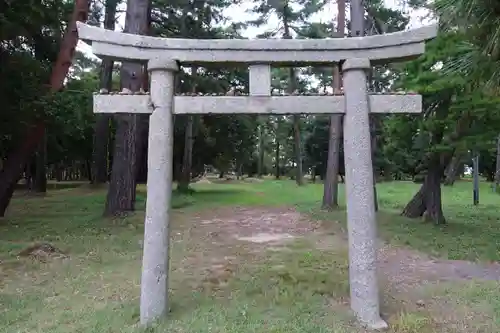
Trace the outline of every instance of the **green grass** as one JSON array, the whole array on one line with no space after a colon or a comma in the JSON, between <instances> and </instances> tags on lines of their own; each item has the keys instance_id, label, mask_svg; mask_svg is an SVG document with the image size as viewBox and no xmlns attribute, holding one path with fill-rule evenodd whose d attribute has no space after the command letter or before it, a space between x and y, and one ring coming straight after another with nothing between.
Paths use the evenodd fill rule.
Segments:
<instances>
[{"instance_id":1,"label":"green grass","mask_svg":"<svg viewBox=\"0 0 500 333\"><path fill-rule=\"evenodd\" d=\"M203 237L191 216L209 213L214 207L231 206L271 206L294 205L300 211L322 220L327 228L335 228L345 223L345 215L342 211L322 212L318 210L322 192L322 186L311 184L298 189L292 181L267 181L252 184L243 182L195 185L196 192L191 196L175 194L173 199L174 213L171 287L172 291L172 312L169 319L154 328L154 332L232 332L362 332L353 322L345 304L348 296L346 247L324 250L316 249L308 238L288 245L288 251L252 253L236 245L218 248L203 242ZM16 198L6 219L0 223L0 332L141 332L137 325L141 251L145 194L143 185L139 190L136 215L122 219L106 220L101 218L105 193L101 190L67 188L51 192L44 198ZM499 260L498 196L482 183L481 204L476 207L472 205L471 183L462 182L444 190L444 209L450 225L442 227L402 218L396 215L419 187L415 183L379 183L378 191L381 210L378 221L380 236L396 244L403 244L434 255L456 259L483 260ZM500 296L497 283L473 283L465 286L450 285L433 291L432 298L446 297L449 302L461 302L467 305L467 310L478 309L492 317L485 332L499 332ZM396 301L390 306L399 310L390 312L391 333L469 332L448 330L436 325L435 314L404 307ZM203 267L208 259L184 263L196 253L229 255L239 258L222 284L212 283ZM70 258L42 263L15 256L33 241L49 241L70 254Z\"/></svg>"}]
</instances>

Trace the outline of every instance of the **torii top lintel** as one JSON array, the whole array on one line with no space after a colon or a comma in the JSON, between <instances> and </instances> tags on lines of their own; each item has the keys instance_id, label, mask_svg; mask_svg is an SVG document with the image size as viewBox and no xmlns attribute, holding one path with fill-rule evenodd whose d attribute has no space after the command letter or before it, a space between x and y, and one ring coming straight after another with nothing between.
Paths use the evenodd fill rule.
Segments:
<instances>
[{"instance_id":1,"label":"torii top lintel","mask_svg":"<svg viewBox=\"0 0 500 333\"><path fill-rule=\"evenodd\" d=\"M77 22L79 38L91 45L94 54L103 57L110 57L117 60L146 61L156 57L164 57L176 60L183 64L224 63L237 63L248 64L265 63L298 66L302 65L329 64L352 58L368 58L373 63L387 63L415 58L425 51L425 41L433 38L437 35L438 25L431 25L411 30L381 35L362 37L314 39L196 39L162 38L123 33L104 29Z\"/></svg>"}]
</instances>

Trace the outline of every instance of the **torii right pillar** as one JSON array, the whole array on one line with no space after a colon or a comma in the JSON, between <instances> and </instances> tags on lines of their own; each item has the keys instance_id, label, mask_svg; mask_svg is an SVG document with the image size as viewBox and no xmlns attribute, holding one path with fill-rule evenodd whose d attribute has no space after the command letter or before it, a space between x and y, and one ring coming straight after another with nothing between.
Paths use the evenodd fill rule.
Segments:
<instances>
[{"instance_id":1,"label":"torii right pillar","mask_svg":"<svg viewBox=\"0 0 500 333\"><path fill-rule=\"evenodd\" d=\"M379 293L377 277L377 247L376 216L374 204L373 171L369 119L369 107L367 87L367 72L370 68L370 59L347 59L342 66L345 101L344 134L344 146L346 181L347 212L349 247L349 279L350 285L351 307L361 322L371 329L382 330L388 327L387 323L380 317L379 300Z\"/></svg>"}]
</instances>

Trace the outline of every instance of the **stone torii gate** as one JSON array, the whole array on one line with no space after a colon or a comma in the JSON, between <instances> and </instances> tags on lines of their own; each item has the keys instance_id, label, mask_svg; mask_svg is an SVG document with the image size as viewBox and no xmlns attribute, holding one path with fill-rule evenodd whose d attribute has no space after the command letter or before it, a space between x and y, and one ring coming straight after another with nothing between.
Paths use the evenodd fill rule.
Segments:
<instances>
[{"instance_id":1,"label":"stone torii gate","mask_svg":"<svg viewBox=\"0 0 500 333\"><path fill-rule=\"evenodd\" d=\"M344 113L344 142L349 248L349 274L351 307L363 324L374 329L382 329L388 326L380 317L376 262L377 255L372 163L368 113L421 113L421 96L400 94L368 94L366 73L373 64L387 63L415 58L425 51L425 41L436 37L438 27L434 25L413 30L366 37L298 40L204 40L160 38L116 32L78 23L79 38L92 45L93 54L118 60L147 62L151 80L150 94L122 92L118 94L98 94L94 96L94 113L150 113L147 193L140 308L140 322L147 325L168 312L169 226L172 174L173 138L173 114L323 114ZM175 73L181 65L222 63L227 66L243 64L249 66L250 87L248 96L175 96ZM275 96L271 94L271 64L282 66L307 66L316 65L332 67L338 62L342 63L344 95Z\"/></svg>"}]
</instances>

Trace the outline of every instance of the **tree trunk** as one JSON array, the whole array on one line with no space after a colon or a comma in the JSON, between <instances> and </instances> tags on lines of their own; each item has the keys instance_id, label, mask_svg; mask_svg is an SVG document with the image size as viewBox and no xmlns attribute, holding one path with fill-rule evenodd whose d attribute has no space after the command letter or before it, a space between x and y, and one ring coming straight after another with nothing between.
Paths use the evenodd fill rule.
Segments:
<instances>
[{"instance_id":1,"label":"tree trunk","mask_svg":"<svg viewBox=\"0 0 500 333\"><path fill-rule=\"evenodd\" d=\"M45 130L45 122L42 118L35 125L28 129L26 138L21 146L8 157L0 174L0 217L4 216L13 194L16 185L27 162L37 147L43 137ZM52 69L50 80L50 88L52 92L59 91L63 86L64 80L69 70L78 40L78 36L76 26L76 21L86 21L88 14L90 2L87 0L76 0L71 19L68 25L62 41L57 59Z\"/></svg>"},{"instance_id":2,"label":"tree trunk","mask_svg":"<svg viewBox=\"0 0 500 333\"><path fill-rule=\"evenodd\" d=\"M149 115L136 115L139 119L137 124L136 147L137 151L136 156L136 182L147 183L147 158L149 131ZM152 0L148 0L146 18L146 24L145 31L142 33L149 35L151 34L151 28L152 18L151 14L152 8ZM142 66L141 87L144 91L149 91L149 76L147 64Z\"/></svg>"},{"instance_id":3,"label":"tree trunk","mask_svg":"<svg viewBox=\"0 0 500 333\"><path fill-rule=\"evenodd\" d=\"M108 155L109 141L110 125L111 117L107 114L96 114L96 121L94 129L94 135L92 173L92 177L91 179L93 184L103 184L107 182L108 178Z\"/></svg>"},{"instance_id":4,"label":"tree trunk","mask_svg":"<svg viewBox=\"0 0 500 333\"><path fill-rule=\"evenodd\" d=\"M276 138L276 142L275 157L275 177L277 180L280 179L280 144L278 140L278 138Z\"/></svg>"},{"instance_id":5,"label":"tree trunk","mask_svg":"<svg viewBox=\"0 0 500 333\"><path fill-rule=\"evenodd\" d=\"M498 191L498 187L500 184L500 135L498 135L497 140L497 148L496 165L496 169L494 181L494 189L496 193Z\"/></svg>"},{"instance_id":6,"label":"tree trunk","mask_svg":"<svg viewBox=\"0 0 500 333\"><path fill-rule=\"evenodd\" d=\"M140 115L140 125L138 129L137 146L137 162L136 183L147 183L147 159L148 145L149 123L149 115ZM142 79L142 89L145 91L149 91L149 77L147 67L145 64L143 68Z\"/></svg>"},{"instance_id":7,"label":"tree trunk","mask_svg":"<svg viewBox=\"0 0 500 333\"><path fill-rule=\"evenodd\" d=\"M101 113L95 115L96 119L94 130L93 157L93 162L92 183L97 184L105 184L108 180L108 152L109 146L110 124L111 119L110 115ZM112 75L114 62L108 58L103 58L100 67L100 88L110 91L112 90ZM118 0L107 0L105 6L104 29L115 30L116 11Z\"/></svg>"},{"instance_id":8,"label":"tree trunk","mask_svg":"<svg viewBox=\"0 0 500 333\"><path fill-rule=\"evenodd\" d=\"M258 161L258 171L257 173L259 178L263 177L264 171L264 126L261 120L258 128L259 132L259 149L258 154L259 152Z\"/></svg>"},{"instance_id":9,"label":"tree trunk","mask_svg":"<svg viewBox=\"0 0 500 333\"><path fill-rule=\"evenodd\" d=\"M137 143L136 139L142 128L141 116L134 114L130 115L116 115L117 128L113 161L111 178L104 212L104 216L113 216L135 210L136 179L137 173ZM149 0L128 0L124 32L135 34L144 34L147 32L148 20ZM122 89L127 88L133 91L139 91L142 85L142 65L138 63L123 62L120 74Z\"/></svg>"},{"instance_id":10,"label":"tree trunk","mask_svg":"<svg viewBox=\"0 0 500 333\"><path fill-rule=\"evenodd\" d=\"M192 166L192 158L194 138L193 137L193 131L194 117L191 115L187 115L185 130L185 136L183 157L182 170L180 181L178 185L178 190L185 193L189 191L189 184L191 180ZM193 82L192 93L196 93L196 85L195 78L197 74L198 69L195 65L191 67Z\"/></svg>"},{"instance_id":11,"label":"tree trunk","mask_svg":"<svg viewBox=\"0 0 500 333\"><path fill-rule=\"evenodd\" d=\"M33 187L33 169L31 161L26 165L25 170L26 191L32 191Z\"/></svg>"},{"instance_id":12,"label":"tree trunk","mask_svg":"<svg viewBox=\"0 0 500 333\"><path fill-rule=\"evenodd\" d=\"M431 221L437 224L446 224L442 208L441 195L441 187L442 167L440 163L439 155L433 157L429 164L428 172L425 177L424 181L419 190L406 206L401 214L403 216L411 218L416 218L424 216L426 221Z\"/></svg>"},{"instance_id":13,"label":"tree trunk","mask_svg":"<svg viewBox=\"0 0 500 333\"><path fill-rule=\"evenodd\" d=\"M426 190L425 203L426 209L425 220L434 222L436 224L446 224L442 208L441 191L441 184L442 170L440 164L438 160L433 163L429 169L424 183L426 186Z\"/></svg>"},{"instance_id":14,"label":"tree trunk","mask_svg":"<svg viewBox=\"0 0 500 333\"><path fill-rule=\"evenodd\" d=\"M370 123L371 145L372 154L373 170L373 179L374 201L374 206L376 213L379 209L378 202L377 188L376 185L378 176L377 171L377 169L375 163L375 159L377 147L377 128L378 124L377 120L374 115L372 115L368 118L370 118Z\"/></svg>"},{"instance_id":15,"label":"tree trunk","mask_svg":"<svg viewBox=\"0 0 500 333\"><path fill-rule=\"evenodd\" d=\"M300 115L293 115L294 140L296 167L296 183L300 186L304 185L303 177L302 154L301 147L300 124Z\"/></svg>"},{"instance_id":16,"label":"tree trunk","mask_svg":"<svg viewBox=\"0 0 500 333\"><path fill-rule=\"evenodd\" d=\"M451 161L448 165L445 172L445 179L443 184L446 186L450 186L454 185L454 182L459 179L461 170L460 166L463 162L463 154L459 153L456 153L453 157Z\"/></svg>"},{"instance_id":17,"label":"tree trunk","mask_svg":"<svg viewBox=\"0 0 500 333\"><path fill-rule=\"evenodd\" d=\"M35 163L36 163L34 187L33 188L36 193L47 193L47 175L46 177L47 171L46 167L47 161L47 136L45 132L39 143L37 152L36 153L36 159Z\"/></svg>"},{"instance_id":18,"label":"tree trunk","mask_svg":"<svg viewBox=\"0 0 500 333\"><path fill-rule=\"evenodd\" d=\"M237 180L240 180L242 176L242 171L243 165L240 161L239 163L239 158L238 161L236 163L236 174Z\"/></svg>"},{"instance_id":19,"label":"tree trunk","mask_svg":"<svg viewBox=\"0 0 500 333\"><path fill-rule=\"evenodd\" d=\"M117 127L114 154L113 155L113 165L111 177L105 205L104 216L119 216L127 212L134 211L135 207L135 199L136 183L135 179L136 161L135 150L136 144L135 135L137 134L136 127L137 117L134 115L121 115L116 119Z\"/></svg>"},{"instance_id":20,"label":"tree trunk","mask_svg":"<svg viewBox=\"0 0 500 333\"><path fill-rule=\"evenodd\" d=\"M300 115L293 115L293 123L294 145L295 160L297 165L296 168L296 183L300 186L304 185L303 179L302 164L301 140L300 131ZM287 87L287 91L290 95L294 93L296 88L296 75L295 70L293 67L289 69L289 81ZM285 16L283 17L284 31L284 39L290 39L292 38L290 30L290 26L289 17ZM288 14L288 8L284 8L284 12ZM285 7L288 7L288 3L285 3Z\"/></svg>"},{"instance_id":21,"label":"tree trunk","mask_svg":"<svg viewBox=\"0 0 500 333\"><path fill-rule=\"evenodd\" d=\"M342 124L343 116L340 114L332 114L330 117L328 155L326 173L326 179L324 182L324 189L322 205L322 209L332 209L338 207L338 176L340 168L340 160L339 156L340 152L340 147L343 128ZM337 7L338 14L337 19L337 37L343 38L345 33L345 14L346 4L345 0L337 0ZM333 68L332 87L335 93L341 94L342 82L339 64Z\"/></svg>"},{"instance_id":22,"label":"tree trunk","mask_svg":"<svg viewBox=\"0 0 500 333\"><path fill-rule=\"evenodd\" d=\"M293 126L294 144L294 148L296 167L296 173L295 178L297 185L301 186L304 185L303 179L302 164L301 140L300 131L300 115L293 115ZM290 95L294 93L295 89L296 78L295 69L290 67L289 78L290 81L287 87L288 92Z\"/></svg>"},{"instance_id":23,"label":"tree trunk","mask_svg":"<svg viewBox=\"0 0 500 333\"><path fill-rule=\"evenodd\" d=\"M342 128L342 115L330 115L329 137L328 156L326 175L324 183L324 191L323 196L322 209L333 209L338 207L338 190L339 162L340 144Z\"/></svg>"},{"instance_id":24,"label":"tree trunk","mask_svg":"<svg viewBox=\"0 0 500 333\"><path fill-rule=\"evenodd\" d=\"M185 140L184 147L182 168L181 177L178 186L178 190L182 192L189 192L189 184L191 180L192 161L193 139L193 125L194 121L193 116L187 115L186 123L185 128Z\"/></svg>"}]
</instances>

